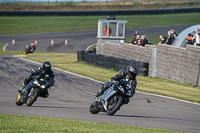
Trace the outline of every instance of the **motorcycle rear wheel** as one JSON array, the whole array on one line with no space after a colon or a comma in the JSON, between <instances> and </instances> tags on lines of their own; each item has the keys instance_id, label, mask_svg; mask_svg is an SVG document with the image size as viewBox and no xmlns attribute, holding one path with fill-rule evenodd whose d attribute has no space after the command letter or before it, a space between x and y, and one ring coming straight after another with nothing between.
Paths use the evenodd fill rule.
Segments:
<instances>
[{"instance_id":1,"label":"motorcycle rear wheel","mask_svg":"<svg viewBox=\"0 0 200 133\"><path fill-rule=\"evenodd\" d=\"M89 109L92 114L98 114L99 112L99 111L94 104L96 103L93 103L91 104Z\"/></svg>"},{"instance_id":2,"label":"motorcycle rear wheel","mask_svg":"<svg viewBox=\"0 0 200 133\"><path fill-rule=\"evenodd\" d=\"M21 94L20 92L17 96L15 101L16 105L21 106L23 105L23 102L20 101L21 95Z\"/></svg>"},{"instance_id":3,"label":"motorcycle rear wheel","mask_svg":"<svg viewBox=\"0 0 200 133\"><path fill-rule=\"evenodd\" d=\"M28 96L27 103L26 101L27 106L30 106L36 101L39 94L39 89L35 89L33 88L29 91L33 93L31 94L33 95ZM32 92L32 91L33 91L34 92Z\"/></svg>"},{"instance_id":4,"label":"motorcycle rear wheel","mask_svg":"<svg viewBox=\"0 0 200 133\"><path fill-rule=\"evenodd\" d=\"M107 112L107 115L113 115L119 110L123 103L123 99L122 96L119 96L116 102L110 110L108 106ZM108 105L109 107L109 104Z\"/></svg>"}]
</instances>

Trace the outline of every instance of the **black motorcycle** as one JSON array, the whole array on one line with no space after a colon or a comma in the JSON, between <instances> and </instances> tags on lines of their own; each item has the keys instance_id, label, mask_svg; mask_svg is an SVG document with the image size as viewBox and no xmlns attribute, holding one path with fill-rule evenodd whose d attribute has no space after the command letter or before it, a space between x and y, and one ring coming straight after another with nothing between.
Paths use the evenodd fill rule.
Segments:
<instances>
[{"instance_id":1,"label":"black motorcycle","mask_svg":"<svg viewBox=\"0 0 200 133\"><path fill-rule=\"evenodd\" d=\"M48 83L45 79L47 78L45 74L41 73L42 74L38 74L34 76L32 80L28 83L22 91L22 92L18 94L16 100L15 99L16 105L21 106L22 106L25 102L27 106L30 106L37 100L38 96L42 96L41 95L47 88ZM26 90L29 90L27 100L25 101L24 102L23 95Z\"/></svg>"},{"instance_id":2,"label":"black motorcycle","mask_svg":"<svg viewBox=\"0 0 200 133\"><path fill-rule=\"evenodd\" d=\"M118 83L113 83L112 86L105 91L104 92L101 96L95 98L91 105L89 109L92 114L96 114L100 112L106 112L108 116L109 115L114 115L120 108L123 104L128 104L130 97L134 96L133 95L133 91L132 87L125 87L129 84L128 86L130 86L130 82L126 82L125 79L123 79ZM103 84L106 84L110 81L107 81Z\"/></svg>"}]
</instances>

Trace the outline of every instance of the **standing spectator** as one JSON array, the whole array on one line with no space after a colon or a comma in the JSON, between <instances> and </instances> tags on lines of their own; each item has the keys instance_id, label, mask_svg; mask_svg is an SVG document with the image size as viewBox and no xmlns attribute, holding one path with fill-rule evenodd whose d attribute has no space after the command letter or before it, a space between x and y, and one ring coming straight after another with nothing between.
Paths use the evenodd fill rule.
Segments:
<instances>
[{"instance_id":1,"label":"standing spectator","mask_svg":"<svg viewBox=\"0 0 200 133\"><path fill-rule=\"evenodd\" d=\"M162 41L158 43L164 44L165 44L165 43L167 39L168 38L162 35L159 36L159 37L161 40Z\"/></svg>"},{"instance_id":2,"label":"standing spectator","mask_svg":"<svg viewBox=\"0 0 200 133\"><path fill-rule=\"evenodd\" d=\"M185 44L188 44L193 45L192 39L192 35L189 33L187 37L186 36Z\"/></svg>"},{"instance_id":3,"label":"standing spectator","mask_svg":"<svg viewBox=\"0 0 200 133\"><path fill-rule=\"evenodd\" d=\"M137 44L136 35L137 34L133 34L133 39L131 43L135 45Z\"/></svg>"},{"instance_id":4,"label":"standing spectator","mask_svg":"<svg viewBox=\"0 0 200 133\"><path fill-rule=\"evenodd\" d=\"M172 39L173 41L172 37L173 37L170 30L169 32L168 30L168 37L165 43L169 45L173 44L172 43Z\"/></svg>"},{"instance_id":5,"label":"standing spectator","mask_svg":"<svg viewBox=\"0 0 200 133\"><path fill-rule=\"evenodd\" d=\"M196 46L200 46L200 36L199 29L196 29L195 32L195 34L193 38L192 39L194 43L195 41L194 45Z\"/></svg>"},{"instance_id":6,"label":"standing spectator","mask_svg":"<svg viewBox=\"0 0 200 133\"><path fill-rule=\"evenodd\" d=\"M138 44L136 45L141 46L143 46L144 47L146 43L145 38L146 40L146 36L144 35L142 35L140 40Z\"/></svg>"},{"instance_id":7,"label":"standing spectator","mask_svg":"<svg viewBox=\"0 0 200 133\"><path fill-rule=\"evenodd\" d=\"M151 43L150 39L146 37L145 40L145 44L147 44L151 45Z\"/></svg>"},{"instance_id":8,"label":"standing spectator","mask_svg":"<svg viewBox=\"0 0 200 133\"><path fill-rule=\"evenodd\" d=\"M136 43L138 44L140 41L140 35L137 35L136 38Z\"/></svg>"},{"instance_id":9,"label":"standing spectator","mask_svg":"<svg viewBox=\"0 0 200 133\"><path fill-rule=\"evenodd\" d=\"M177 35L174 29L171 29L171 34L172 38L171 36L172 40L172 44L173 42L177 36Z\"/></svg>"},{"instance_id":10,"label":"standing spectator","mask_svg":"<svg viewBox=\"0 0 200 133\"><path fill-rule=\"evenodd\" d=\"M108 35L108 30L107 25L104 29L105 33L105 37L106 36ZM112 29L109 27L109 37L112 32Z\"/></svg>"},{"instance_id":11,"label":"standing spectator","mask_svg":"<svg viewBox=\"0 0 200 133\"><path fill-rule=\"evenodd\" d=\"M177 36L176 31L173 29L171 29L171 32L175 39Z\"/></svg>"}]
</instances>

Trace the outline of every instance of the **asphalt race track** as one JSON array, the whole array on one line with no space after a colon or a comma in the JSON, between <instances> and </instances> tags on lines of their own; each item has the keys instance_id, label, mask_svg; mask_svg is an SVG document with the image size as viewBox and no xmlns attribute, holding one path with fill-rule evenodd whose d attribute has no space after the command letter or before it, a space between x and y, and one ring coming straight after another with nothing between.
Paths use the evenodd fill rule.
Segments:
<instances>
[{"instance_id":1,"label":"asphalt race track","mask_svg":"<svg viewBox=\"0 0 200 133\"><path fill-rule=\"evenodd\" d=\"M122 106L120 110L113 116L108 116L104 113L100 113L96 115L90 114L89 109L90 104L94 98L93 94L94 95L101 86L101 83L94 80L88 79L80 76L65 72L61 70L54 68L52 69L55 73L55 84L49 91L50 95L47 99L40 98L34 103L32 107L27 107L26 105L20 106L15 105L15 99L17 95L17 90L21 87L23 79L26 75L30 72L31 68L35 68L42 65L10 55L0 55L0 113L35 116L51 117L60 118L74 119L88 121L110 123L122 124L127 125L133 125L141 127L155 128L188 132L192 132L197 133L200 131L200 105L188 103L176 100L150 95L140 93L136 93L129 104ZM16 36L21 36L21 42L28 42L27 36L31 37L30 33L29 35L13 35ZM62 50L64 46L59 46L57 50L52 52L63 52ZM14 46L8 45L7 49L12 50L13 47L18 49L18 45ZM86 42L83 41L80 43L86 46L79 46L84 49L87 47ZM83 31L79 32L69 32L73 34L83 33ZM43 51L38 43L38 51ZM44 45L44 48L48 51L50 48ZM93 43L92 40L84 39L87 41ZM0 43L2 43L2 37L0 35ZM77 46L74 46L71 51L76 49ZM92 31L88 31L88 33L92 34ZM42 36L37 34L36 34L33 36ZM47 33L46 35L51 35L51 33ZM78 45L78 40L76 40L77 44ZM60 32L55 34L61 34ZM23 39L22 36L26 36Z\"/></svg>"}]
</instances>

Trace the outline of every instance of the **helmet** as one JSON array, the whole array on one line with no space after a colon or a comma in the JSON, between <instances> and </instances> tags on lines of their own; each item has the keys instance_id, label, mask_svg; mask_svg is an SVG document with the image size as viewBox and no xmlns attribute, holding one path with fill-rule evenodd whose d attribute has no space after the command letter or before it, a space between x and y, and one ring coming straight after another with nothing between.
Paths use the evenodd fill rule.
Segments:
<instances>
[{"instance_id":1,"label":"helmet","mask_svg":"<svg viewBox=\"0 0 200 133\"><path fill-rule=\"evenodd\" d=\"M34 47L36 45L33 43L31 43L31 46Z\"/></svg>"},{"instance_id":2,"label":"helmet","mask_svg":"<svg viewBox=\"0 0 200 133\"><path fill-rule=\"evenodd\" d=\"M137 73L137 68L131 65L130 64L127 68L127 72L131 79L132 77L134 79L136 77Z\"/></svg>"},{"instance_id":3,"label":"helmet","mask_svg":"<svg viewBox=\"0 0 200 133\"><path fill-rule=\"evenodd\" d=\"M48 73L51 69L51 63L47 61L43 63L43 67L44 73Z\"/></svg>"}]
</instances>

